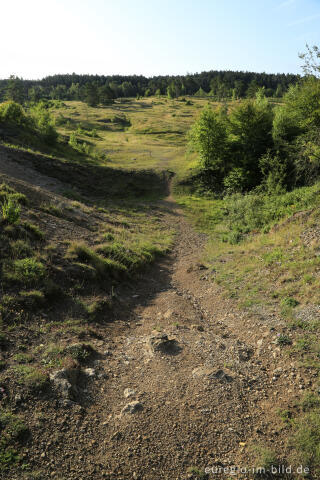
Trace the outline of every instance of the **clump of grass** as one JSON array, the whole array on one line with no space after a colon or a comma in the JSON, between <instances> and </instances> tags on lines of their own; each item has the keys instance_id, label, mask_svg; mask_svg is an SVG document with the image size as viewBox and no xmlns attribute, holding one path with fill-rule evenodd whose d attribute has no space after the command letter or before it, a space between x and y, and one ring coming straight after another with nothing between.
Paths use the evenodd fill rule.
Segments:
<instances>
[{"instance_id":1,"label":"clump of grass","mask_svg":"<svg viewBox=\"0 0 320 480\"><path fill-rule=\"evenodd\" d=\"M207 480L208 478L208 474L207 474L202 470L201 470L197 467L189 467L187 470L188 474L190 474L195 478L198 480Z\"/></svg>"},{"instance_id":2,"label":"clump of grass","mask_svg":"<svg viewBox=\"0 0 320 480\"><path fill-rule=\"evenodd\" d=\"M317 395L311 392L307 392L300 401L299 405L302 409L305 412L315 408L315 407L319 407L320 409L320 399L319 395Z\"/></svg>"},{"instance_id":3,"label":"clump of grass","mask_svg":"<svg viewBox=\"0 0 320 480\"><path fill-rule=\"evenodd\" d=\"M30 233L32 236L34 238L38 240L43 240L44 236L44 232L41 231L39 227L29 222L24 222L22 225L25 231Z\"/></svg>"},{"instance_id":4,"label":"clump of grass","mask_svg":"<svg viewBox=\"0 0 320 480\"><path fill-rule=\"evenodd\" d=\"M115 238L114 234L113 234L110 232L109 232L105 234L104 235L103 237L105 241L113 241Z\"/></svg>"},{"instance_id":5,"label":"clump of grass","mask_svg":"<svg viewBox=\"0 0 320 480\"><path fill-rule=\"evenodd\" d=\"M15 241L11 241L10 244L11 254L13 258L18 259L24 258L32 256L33 250L30 244L27 240L19 239Z\"/></svg>"},{"instance_id":6,"label":"clump of grass","mask_svg":"<svg viewBox=\"0 0 320 480\"><path fill-rule=\"evenodd\" d=\"M281 308L281 316L287 319L292 319L293 317L293 312L294 308L300 303L297 300L291 297L286 297L281 300L280 304Z\"/></svg>"},{"instance_id":7,"label":"clump of grass","mask_svg":"<svg viewBox=\"0 0 320 480\"><path fill-rule=\"evenodd\" d=\"M18 353L13 357L15 361L21 364L24 364L31 363L34 359L32 355L24 353Z\"/></svg>"},{"instance_id":8,"label":"clump of grass","mask_svg":"<svg viewBox=\"0 0 320 480\"><path fill-rule=\"evenodd\" d=\"M282 346L281 347L285 346L290 345L292 344L292 340L287 335L283 334L279 334L277 337L276 341L278 345Z\"/></svg>"},{"instance_id":9,"label":"clump of grass","mask_svg":"<svg viewBox=\"0 0 320 480\"><path fill-rule=\"evenodd\" d=\"M97 245L96 251L108 258L114 259L124 265L130 271L136 270L146 264L151 263L155 259L156 255L162 254L163 250L150 242L144 241L138 241L130 243L130 248L124 244L114 241L112 243Z\"/></svg>"},{"instance_id":10,"label":"clump of grass","mask_svg":"<svg viewBox=\"0 0 320 480\"><path fill-rule=\"evenodd\" d=\"M72 243L69 249L69 254L74 255L82 262L87 263L93 267L96 271L99 278L105 278L111 276L117 276L122 273L126 273L126 267L119 262L115 260L103 257L88 247L87 245L78 243Z\"/></svg>"},{"instance_id":11,"label":"clump of grass","mask_svg":"<svg viewBox=\"0 0 320 480\"><path fill-rule=\"evenodd\" d=\"M64 351L65 354L70 355L73 359L78 361L79 362L84 362L88 361L91 356L93 355L94 351L93 347L89 344L77 343L79 344L74 344L66 347Z\"/></svg>"},{"instance_id":12,"label":"clump of grass","mask_svg":"<svg viewBox=\"0 0 320 480\"><path fill-rule=\"evenodd\" d=\"M2 183L0 186L0 201L3 202L7 201L10 199L14 202L19 203L17 204L27 205L27 198L24 194L17 192L6 184Z\"/></svg>"},{"instance_id":13,"label":"clump of grass","mask_svg":"<svg viewBox=\"0 0 320 480\"><path fill-rule=\"evenodd\" d=\"M40 307L45 303L45 298L44 293L38 290L31 290L29 291L21 291L20 290L18 300L19 298L19 303L26 308L30 308L32 309Z\"/></svg>"},{"instance_id":14,"label":"clump of grass","mask_svg":"<svg viewBox=\"0 0 320 480\"><path fill-rule=\"evenodd\" d=\"M270 470L272 466L274 466L278 465L278 460L276 452L275 452L269 448L261 445L257 445L253 447L252 448L253 452L255 456L255 463L260 470L264 473Z\"/></svg>"},{"instance_id":15,"label":"clump of grass","mask_svg":"<svg viewBox=\"0 0 320 480\"><path fill-rule=\"evenodd\" d=\"M8 198L10 199L4 201L1 208L2 218L3 221L8 223L10 224L14 224L18 222L20 217L20 210L21 210L19 205L16 201L11 198Z\"/></svg>"},{"instance_id":16,"label":"clump of grass","mask_svg":"<svg viewBox=\"0 0 320 480\"><path fill-rule=\"evenodd\" d=\"M91 304L87 306L87 312L91 319L95 320L99 316L110 310L112 307L112 303L110 299L106 298L103 298L105 299L95 301L91 303Z\"/></svg>"},{"instance_id":17,"label":"clump of grass","mask_svg":"<svg viewBox=\"0 0 320 480\"><path fill-rule=\"evenodd\" d=\"M291 443L295 450L296 457L302 464L306 465L312 469L320 467L320 409L318 408L314 410L306 413L300 417L295 421L293 437L292 436Z\"/></svg>"},{"instance_id":18,"label":"clump of grass","mask_svg":"<svg viewBox=\"0 0 320 480\"><path fill-rule=\"evenodd\" d=\"M57 217L63 217L63 212L62 208L53 204L42 204L40 208L43 211Z\"/></svg>"},{"instance_id":19,"label":"clump of grass","mask_svg":"<svg viewBox=\"0 0 320 480\"><path fill-rule=\"evenodd\" d=\"M19 417L8 411L2 411L0 414L0 470L6 470L12 465L19 462L21 458L16 449L17 443L22 443L29 434L29 429Z\"/></svg>"},{"instance_id":20,"label":"clump of grass","mask_svg":"<svg viewBox=\"0 0 320 480\"><path fill-rule=\"evenodd\" d=\"M73 262L72 265L72 269L71 276L74 277L81 279L89 280L95 280L97 276L97 274L96 269L92 266L84 263L78 262Z\"/></svg>"},{"instance_id":21,"label":"clump of grass","mask_svg":"<svg viewBox=\"0 0 320 480\"><path fill-rule=\"evenodd\" d=\"M292 417L292 413L290 410L284 409L278 409L277 413L279 417L280 417L284 424L290 424L291 422Z\"/></svg>"},{"instance_id":22,"label":"clump of grass","mask_svg":"<svg viewBox=\"0 0 320 480\"><path fill-rule=\"evenodd\" d=\"M43 353L41 361L42 364L47 367L57 367L62 365L63 351L63 347L62 347L56 344L52 344L48 345Z\"/></svg>"},{"instance_id":23,"label":"clump of grass","mask_svg":"<svg viewBox=\"0 0 320 480\"><path fill-rule=\"evenodd\" d=\"M47 388L49 380L47 373L46 373L38 368L27 365L17 365L13 368L17 376L17 380L19 384L23 385L30 390L35 392L39 392L43 391Z\"/></svg>"},{"instance_id":24,"label":"clump of grass","mask_svg":"<svg viewBox=\"0 0 320 480\"><path fill-rule=\"evenodd\" d=\"M129 118L124 115L117 115L113 117L112 122L112 123L117 124L124 128L127 127L131 126L131 122Z\"/></svg>"},{"instance_id":25,"label":"clump of grass","mask_svg":"<svg viewBox=\"0 0 320 480\"><path fill-rule=\"evenodd\" d=\"M45 299L52 302L62 298L64 295L64 293L61 287L55 283L52 279L48 278L45 278L43 282L44 288L43 288Z\"/></svg>"},{"instance_id":26,"label":"clump of grass","mask_svg":"<svg viewBox=\"0 0 320 480\"><path fill-rule=\"evenodd\" d=\"M105 256L113 259L128 267L135 263L136 259L132 251L131 251L119 242L113 242L112 244L108 244L100 245L96 247L96 252L104 255Z\"/></svg>"},{"instance_id":27,"label":"clump of grass","mask_svg":"<svg viewBox=\"0 0 320 480\"><path fill-rule=\"evenodd\" d=\"M41 279L45 278L46 271L45 266L34 257L27 257L27 258L15 260L7 265L4 274L5 279L11 282L20 283L25 285L29 285L39 283Z\"/></svg>"},{"instance_id":28,"label":"clump of grass","mask_svg":"<svg viewBox=\"0 0 320 480\"><path fill-rule=\"evenodd\" d=\"M83 200L81 195L76 191L72 189L66 189L61 192L61 194L68 198L72 200L81 201Z\"/></svg>"},{"instance_id":29,"label":"clump of grass","mask_svg":"<svg viewBox=\"0 0 320 480\"><path fill-rule=\"evenodd\" d=\"M4 349L5 348L6 348L9 342L7 337L6 334L0 331L0 347Z\"/></svg>"},{"instance_id":30,"label":"clump of grass","mask_svg":"<svg viewBox=\"0 0 320 480\"><path fill-rule=\"evenodd\" d=\"M281 300L281 306L284 307L295 308L298 304L299 306L299 302L295 299L291 297L286 297Z\"/></svg>"}]
</instances>

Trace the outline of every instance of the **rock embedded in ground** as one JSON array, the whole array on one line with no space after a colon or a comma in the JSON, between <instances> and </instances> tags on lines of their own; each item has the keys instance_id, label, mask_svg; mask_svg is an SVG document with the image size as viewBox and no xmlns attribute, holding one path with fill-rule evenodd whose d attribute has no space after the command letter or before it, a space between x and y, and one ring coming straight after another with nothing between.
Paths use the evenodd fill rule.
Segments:
<instances>
[{"instance_id":1,"label":"rock embedded in ground","mask_svg":"<svg viewBox=\"0 0 320 480\"><path fill-rule=\"evenodd\" d=\"M80 373L80 369L64 369L53 372L50 376L50 379L53 384L54 388L58 391L63 398L67 400L75 400L79 393L77 382L79 378Z\"/></svg>"},{"instance_id":2,"label":"rock embedded in ground","mask_svg":"<svg viewBox=\"0 0 320 480\"><path fill-rule=\"evenodd\" d=\"M221 369L216 369L208 367L208 366L203 365L194 369L192 372L193 377L196 378L207 377L211 379L216 379L223 383L229 383L233 381L233 378L230 373L225 371Z\"/></svg>"},{"instance_id":3,"label":"rock embedded in ground","mask_svg":"<svg viewBox=\"0 0 320 480\"><path fill-rule=\"evenodd\" d=\"M192 326L191 324L191 328L200 332L203 332L204 331L204 327L201 325L197 324L193 324Z\"/></svg>"},{"instance_id":4,"label":"rock embedded in ground","mask_svg":"<svg viewBox=\"0 0 320 480\"><path fill-rule=\"evenodd\" d=\"M246 361L250 360L254 353L254 351L252 348L248 347L240 347L238 351L239 359L242 361Z\"/></svg>"},{"instance_id":5,"label":"rock embedded in ground","mask_svg":"<svg viewBox=\"0 0 320 480\"><path fill-rule=\"evenodd\" d=\"M152 351L156 353L160 353L172 355L179 353L182 349L179 345L178 341L174 338L170 339L168 338L167 334L163 333L149 337L149 345Z\"/></svg>"},{"instance_id":6,"label":"rock embedded in ground","mask_svg":"<svg viewBox=\"0 0 320 480\"><path fill-rule=\"evenodd\" d=\"M124 391L124 397L127 398L128 398L135 395L135 391L134 390L130 388L126 388Z\"/></svg>"},{"instance_id":7,"label":"rock embedded in ground","mask_svg":"<svg viewBox=\"0 0 320 480\"><path fill-rule=\"evenodd\" d=\"M121 415L129 414L133 414L138 412L142 410L143 408L143 407L142 403L137 401L133 401L124 406L122 410L121 411Z\"/></svg>"}]
</instances>

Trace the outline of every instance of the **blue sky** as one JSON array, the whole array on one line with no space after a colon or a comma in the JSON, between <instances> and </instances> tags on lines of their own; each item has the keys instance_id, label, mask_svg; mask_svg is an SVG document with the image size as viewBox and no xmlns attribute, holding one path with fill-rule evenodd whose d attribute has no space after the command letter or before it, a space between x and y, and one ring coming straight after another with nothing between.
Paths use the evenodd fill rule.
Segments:
<instances>
[{"instance_id":1,"label":"blue sky","mask_svg":"<svg viewBox=\"0 0 320 480\"><path fill-rule=\"evenodd\" d=\"M320 45L320 0L161 0L13 0L3 2L1 6L2 19L0 33L1 56L0 67L0 79L13 74L27 78L40 78L46 75L58 73L141 74L149 76L161 74L182 74L219 69L300 73L301 61L298 57L298 53L305 50L305 43Z\"/></svg>"}]
</instances>

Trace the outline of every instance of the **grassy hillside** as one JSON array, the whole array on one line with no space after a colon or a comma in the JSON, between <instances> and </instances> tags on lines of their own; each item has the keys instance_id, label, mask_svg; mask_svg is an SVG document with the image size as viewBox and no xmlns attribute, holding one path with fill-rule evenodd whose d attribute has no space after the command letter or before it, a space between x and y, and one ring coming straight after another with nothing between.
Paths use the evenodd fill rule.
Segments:
<instances>
[{"instance_id":1,"label":"grassy hillside","mask_svg":"<svg viewBox=\"0 0 320 480\"><path fill-rule=\"evenodd\" d=\"M288 404L279 413L279 421L283 423L285 446L281 455L285 455L288 464L298 461L310 467L314 474L319 471L320 459L317 448L320 439L317 427L320 416L318 392L320 385L318 377L320 369L319 350L320 317L319 302L319 284L320 261L319 252L320 230L320 183L313 186L297 189L292 192L274 196L236 196L223 200L187 195L181 196L178 200L185 208L198 230L207 234L209 239L203 258L210 272L210 279L221 287L225 297L233 300L242 311L258 315L263 325L276 326L279 333L275 342L287 357L287 365L298 365L302 379L300 400L293 403L288 399ZM279 453L274 451L271 440L266 439L264 443L275 459ZM257 457L263 463L264 455Z\"/></svg>"},{"instance_id":2,"label":"grassy hillside","mask_svg":"<svg viewBox=\"0 0 320 480\"><path fill-rule=\"evenodd\" d=\"M62 135L69 136L74 133L78 141L89 145L105 157L103 163L114 168L139 169L171 170L177 173L184 172L193 164L185 161L186 134L207 100L195 98L191 100L169 100L165 98L156 98L152 97L139 100L131 99L125 99L116 102L108 107L91 108L80 102L65 102L64 107L53 110L59 131Z\"/></svg>"}]
</instances>

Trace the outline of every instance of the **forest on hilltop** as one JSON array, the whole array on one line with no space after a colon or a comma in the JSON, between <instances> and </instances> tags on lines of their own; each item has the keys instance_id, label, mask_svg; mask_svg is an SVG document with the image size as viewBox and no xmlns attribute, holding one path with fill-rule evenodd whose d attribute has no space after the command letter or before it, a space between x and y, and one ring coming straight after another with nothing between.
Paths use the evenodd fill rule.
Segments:
<instances>
[{"instance_id":1,"label":"forest on hilltop","mask_svg":"<svg viewBox=\"0 0 320 480\"><path fill-rule=\"evenodd\" d=\"M98 103L107 104L114 99L124 97L148 96L157 95L167 95L172 98L182 95L188 95L209 96L217 100L245 98L245 97L254 98L259 88L264 87L266 97L282 97L290 85L295 84L300 80L300 75L288 74L272 74L237 71L210 71L180 76L154 76L150 78L140 75L130 75L126 76L118 75L107 76L103 75L78 75L77 73L48 76L40 80L26 80L13 76L8 79L0 79L0 101L5 100L8 89L13 82L15 86L15 98L11 98L21 103L27 100L36 101L43 99L74 100L81 100L93 105Z\"/></svg>"}]
</instances>

